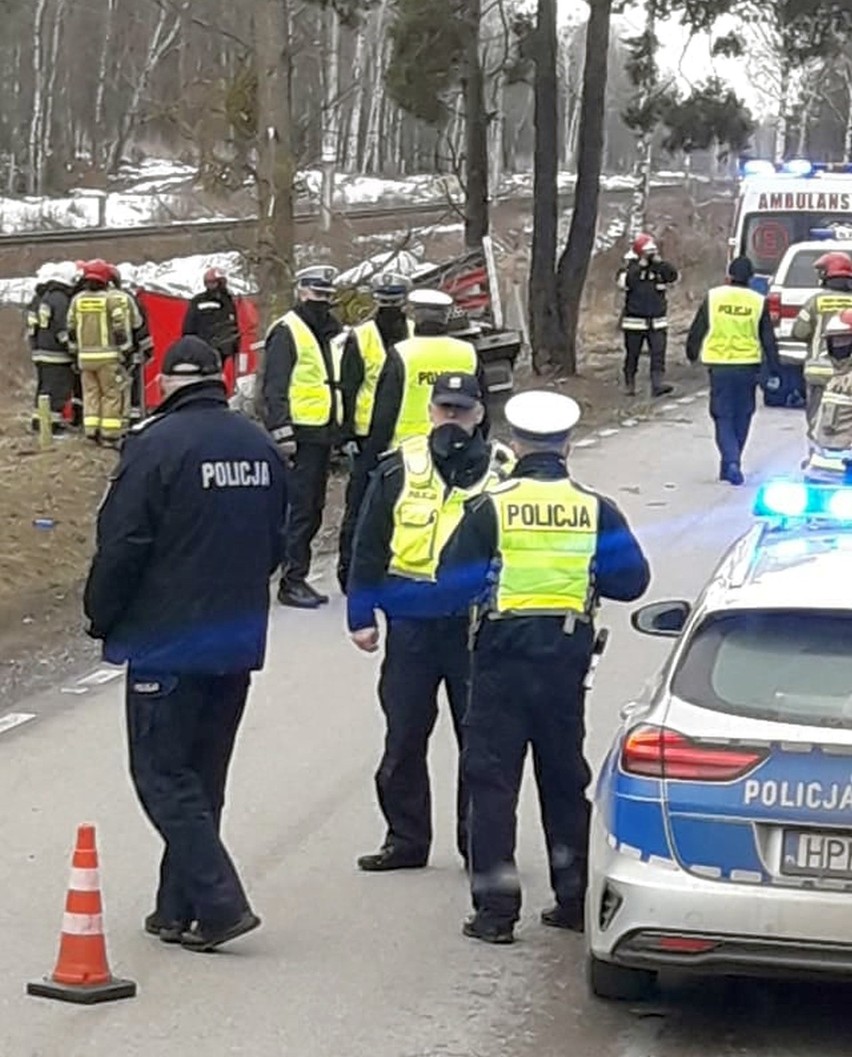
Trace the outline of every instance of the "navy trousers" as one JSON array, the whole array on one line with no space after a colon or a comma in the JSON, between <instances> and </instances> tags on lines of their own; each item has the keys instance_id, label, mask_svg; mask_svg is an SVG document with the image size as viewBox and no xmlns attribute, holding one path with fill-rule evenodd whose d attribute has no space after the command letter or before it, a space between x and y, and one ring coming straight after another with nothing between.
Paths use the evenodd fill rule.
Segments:
<instances>
[{"instance_id":1,"label":"navy trousers","mask_svg":"<svg viewBox=\"0 0 852 1057\"><path fill-rule=\"evenodd\" d=\"M750 367L727 367L710 369L711 392L710 397L710 414L714 421L716 441L722 469L731 465L740 466L756 405L756 389L758 378L758 369Z\"/></svg>"}]
</instances>

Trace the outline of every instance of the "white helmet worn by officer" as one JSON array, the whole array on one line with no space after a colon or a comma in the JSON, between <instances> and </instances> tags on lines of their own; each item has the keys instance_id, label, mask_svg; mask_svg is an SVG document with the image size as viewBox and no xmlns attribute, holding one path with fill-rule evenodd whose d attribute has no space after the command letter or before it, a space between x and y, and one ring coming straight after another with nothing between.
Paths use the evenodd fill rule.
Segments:
<instances>
[{"instance_id":1,"label":"white helmet worn by officer","mask_svg":"<svg viewBox=\"0 0 852 1057\"><path fill-rule=\"evenodd\" d=\"M374 276L371 281L371 290L373 298L378 307L401 307L405 304L412 286L411 280L402 274L391 272L384 272Z\"/></svg>"},{"instance_id":2,"label":"white helmet worn by officer","mask_svg":"<svg viewBox=\"0 0 852 1057\"><path fill-rule=\"evenodd\" d=\"M568 396L550 391L528 391L514 396L507 402L504 413L511 432L512 445L516 449L558 451L566 454L571 432L581 419L581 409L578 403Z\"/></svg>"},{"instance_id":3,"label":"white helmet worn by officer","mask_svg":"<svg viewBox=\"0 0 852 1057\"><path fill-rule=\"evenodd\" d=\"M327 265L312 265L298 271L295 276L297 294L300 300L329 301L335 292L335 282L339 273L337 268Z\"/></svg>"},{"instance_id":4,"label":"white helmet worn by officer","mask_svg":"<svg viewBox=\"0 0 852 1057\"><path fill-rule=\"evenodd\" d=\"M407 306L416 323L429 322L447 324L451 314L454 302L451 296L440 290L426 289L415 289L410 292L407 299Z\"/></svg>"}]
</instances>

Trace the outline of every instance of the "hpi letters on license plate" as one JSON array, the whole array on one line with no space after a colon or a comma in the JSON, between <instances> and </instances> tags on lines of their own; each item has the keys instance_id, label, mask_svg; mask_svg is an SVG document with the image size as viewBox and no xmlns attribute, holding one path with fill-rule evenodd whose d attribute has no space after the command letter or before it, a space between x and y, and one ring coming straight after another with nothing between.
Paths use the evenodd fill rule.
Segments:
<instances>
[{"instance_id":1,"label":"hpi letters on license plate","mask_svg":"<svg viewBox=\"0 0 852 1057\"><path fill-rule=\"evenodd\" d=\"M809 830L785 830L783 836L781 872L789 876L833 878L852 881L852 834L839 832L821 832Z\"/></svg>"}]
</instances>

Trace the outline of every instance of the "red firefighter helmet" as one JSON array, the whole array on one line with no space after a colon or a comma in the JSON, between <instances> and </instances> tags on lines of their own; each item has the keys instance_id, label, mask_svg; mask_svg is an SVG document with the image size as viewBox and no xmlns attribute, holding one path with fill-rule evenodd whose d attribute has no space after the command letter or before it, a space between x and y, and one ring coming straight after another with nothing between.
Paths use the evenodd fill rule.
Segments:
<instances>
[{"instance_id":1,"label":"red firefighter helmet","mask_svg":"<svg viewBox=\"0 0 852 1057\"><path fill-rule=\"evenodd\" d=\"M843 277L852 278L852 260L846 253L838 251L832 251L823 255L815 262L814 267L822 279L839 278Z\"/></svg>"},{"instance_id":2,"label":"red firefighter helmet","mask_svg":"<svg viewBox=\"0 0 852 1057\"><path fill-rule=\"evenodd\" d=\"M644 257L657 252L658 248L655 238L647 233L641 233L635 239L632 246L633 253L638 257Z\"/></svg>"},{"instance_id":3,"label":"red firefighter helmet","mask_svg":"<svg viewBox=\"0 0 852 1057\"><path fill-rule=\"evenodd\" d=\"M107 286L114 278L113 267L104 260L99 258L86 261L82 263L81 273L83 279L100 283Z\"/></svg>"},{"instance_id":4,"label":"red firefighter helmet","mask_svg":"<svg viewBox=\"0 0 852 1057\"><path fill-rule=\"evenodd\" d=\"M212 286L217 284L226 282L227 278L226 274L220 268L212 267L205 271L203 279L205 286Z\"/></svg>"}]
</instances>

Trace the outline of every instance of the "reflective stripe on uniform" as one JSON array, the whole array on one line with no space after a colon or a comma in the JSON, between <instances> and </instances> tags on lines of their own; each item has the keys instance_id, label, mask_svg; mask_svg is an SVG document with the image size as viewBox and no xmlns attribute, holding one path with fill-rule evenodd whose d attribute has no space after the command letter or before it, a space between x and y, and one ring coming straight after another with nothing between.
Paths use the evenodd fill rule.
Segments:
<instances>
[{"instance_id":1,"label":"reflective stripe on uniform","mask_svg":"<svg viewBox=\"0 0 852 1057\"><path fill-rule=\"evenodd\" d=\"M461 521L467 500L482 493L486 488L497 484L500 478L490 468L480 481L466 489L452 488L447 492L445 483L435 468L427 436L411 437L400 446L404 470L403 486L393 512L394 527L390 545L389 573L415 580L434 581L441 554L449 539Z\"/></svg>"},{"instance_id":2,"label":"reflective stripe on uniform","mask_svg":"<svg viewBox=\"0 0 852 1057\"><path fill-rule=\"evenodd\" d=\"M447 336L415 336L396 345L403 367L403 392L392 446L395 447L410 437L429 435L431 430L428 408L434 384L440 374L450 372L476 374L478 364L476 351L470 343Z\"/></svg>"},{"instance_id":3,"label":"reflective stripe on uniform","mask_svg":"<svg viewBox=\"0 0 852 1057\"><path fill-rule=\"evenodd\" d=\"M488 492L497 516L500 570L491 605L492 616L588 614L593 600L592 566L596 552L599 515L598 498L581 490L569 480L540 480L522 478L512 480Z\"/></svg>"},{"instance_id":4,"label":"reflective stripe on uniform","mask_svg":"<svg viewBox=\"0 0 852 1057\"><path fill-rule=\"evenodd\" d=\"M646 318L623 316L621 325L623 330L636 331L646 331L667 329L668 325L667 317L651 318Z\"/></svg>"},{"instance_id":5,"label":"reflective stripe on uniform","mask_svg":"<svg viewBox=\"0 0 852 1057\"><path fill-rule=\"evenodd\" d=\"M710 291L708 298L709 330L701 348L701 362L707 365L759 365L762 358L762 345L760 337L760 325L765 303L762 295L747 287L721 286Z\"/></svg>"}]
</instances>

